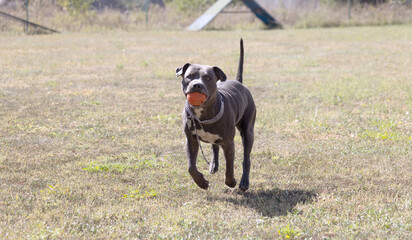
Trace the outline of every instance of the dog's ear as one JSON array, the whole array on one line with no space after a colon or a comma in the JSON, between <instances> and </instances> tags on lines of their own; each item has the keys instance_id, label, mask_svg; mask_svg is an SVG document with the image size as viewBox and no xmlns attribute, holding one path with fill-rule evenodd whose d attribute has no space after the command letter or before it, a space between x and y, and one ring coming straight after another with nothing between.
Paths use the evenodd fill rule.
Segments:
<instances>
[{"instance_id":1,"label":"dog's ear","mask_svg":"<svg viewBox=\"0 0 412 240\"><path fill-rule=\"evenodd\" d=\"M227 77L225 73L218 67L214 66L213 69L219 80L223 82L224 81L226 81Z\"/></svg>"},{"instance_id":2,"label":"dog's ear","mask_svg":"<svg viewBox=\"0 0 412 240\"><path fill-rule=\"evenodd\" d=\"M180 67L176 68L176 77L184 76L184 74L189 66L191 65L190 63L186 63L183 67Z\"/></svg>"}]
</instances>

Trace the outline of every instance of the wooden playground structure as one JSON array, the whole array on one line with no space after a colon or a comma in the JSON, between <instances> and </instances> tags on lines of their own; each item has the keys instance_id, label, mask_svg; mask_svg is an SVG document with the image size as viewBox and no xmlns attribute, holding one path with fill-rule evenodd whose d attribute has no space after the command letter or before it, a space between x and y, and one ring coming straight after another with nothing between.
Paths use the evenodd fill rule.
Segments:
<instances>
[{"instance_id":1,"label":"wooden playground structure","mask_svg":"<svg viewBox=\"0 0 412 240\"><path fill-rule=\"evenodd\" d=\"M234 0L219 0L213 4L209 9L193 22L186 30L193 31L197 31L202 29L209 23L230 4ZM275 28L282 28L282 25L254 0L241 0L250 10L252 12L270 29Z\"/></svg>"}]
</instances>

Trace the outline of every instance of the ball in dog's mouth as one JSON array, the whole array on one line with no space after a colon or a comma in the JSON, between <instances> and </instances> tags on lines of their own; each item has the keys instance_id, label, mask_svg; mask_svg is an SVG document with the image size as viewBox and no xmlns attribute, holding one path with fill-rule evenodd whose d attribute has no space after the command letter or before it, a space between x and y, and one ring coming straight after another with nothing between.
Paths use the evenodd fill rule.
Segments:
<instances>
[{"instance_id":1,"label":"ball in dog's mouth","mask_svg":"<svg viewBox=\"0 0 412 240\"><path fill-rule=\"evenodd\" d=\"M190 104L194 106L199 106L205 102L207 98L208 97L204 94L197 92L192 92L187 94L187 99Z\"/></svg>"}]
</instances>

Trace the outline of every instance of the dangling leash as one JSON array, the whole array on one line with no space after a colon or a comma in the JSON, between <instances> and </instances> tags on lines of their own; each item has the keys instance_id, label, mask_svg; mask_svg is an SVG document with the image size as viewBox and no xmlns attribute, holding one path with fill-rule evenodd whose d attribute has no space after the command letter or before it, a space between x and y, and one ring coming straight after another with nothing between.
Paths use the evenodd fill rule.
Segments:
<instances>
[{"instance_id":1,"label":"dangling leash","mask_svg":"<svg viewBox=\"0 0 412 240\"><path fill-rule=\"evenodd\" d=\"M222 95L221 97L221 106L219 112L214 118L206 120L201 120L196 117L191 111L188 102L186 102L185 108L188 115L188 117L191 121L191 124L194 126L196 138L199 144L200 149L203 157L205 161L209 166L210 164L209 160L208 162L203 151L198 133L196 126L196 120L198 123L198 125L202 128L200 129L204 131L202 124L211 124L217 122L223 116L224 110L224 103Z\"/></svg>"},{"instance_id":2,"label":"dangling leash","mask_svg":"<svg viewBox=\"0 0 412 240\"><path fill-rule=\"evenodd\" d=\"M195 133L197 141L198 141L199 145L203 158L208 165L210 165L210 163L206 158L204 153L203 150L198 134L197 129L195 124L195 120L192 116L191 120L193 125L195 129ZM203 130L203 126L199 123L199 124Z\"/></svg>"}]
</instances>

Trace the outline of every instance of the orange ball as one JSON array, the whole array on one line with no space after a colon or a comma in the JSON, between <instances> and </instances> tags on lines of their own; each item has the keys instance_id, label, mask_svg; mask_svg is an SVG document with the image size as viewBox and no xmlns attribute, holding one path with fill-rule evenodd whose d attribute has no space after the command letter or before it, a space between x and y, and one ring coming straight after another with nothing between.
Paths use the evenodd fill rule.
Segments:
<instances>
[{"instance_id":1,"label":"orange ball","mask_svg":"<svg viewBox=\"0 0 412 240\"><path fill-rule=\"evenodd\" d=\"M190 104L194 106L199 106L205 102L207 96L204 94L197 92L187 93L187 99Z\"/></svg>"}]
</instances>

